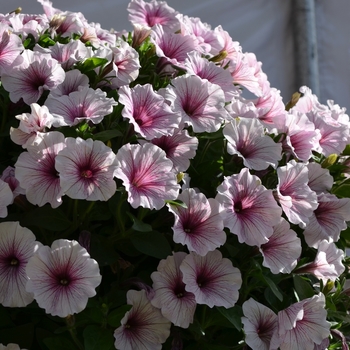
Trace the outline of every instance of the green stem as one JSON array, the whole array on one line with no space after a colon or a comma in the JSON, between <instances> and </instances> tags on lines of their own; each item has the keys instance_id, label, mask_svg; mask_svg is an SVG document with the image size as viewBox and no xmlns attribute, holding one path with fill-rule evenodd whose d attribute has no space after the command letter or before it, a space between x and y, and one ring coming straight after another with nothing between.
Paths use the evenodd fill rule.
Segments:
<instances>
[{"instance_id":1,"label":"green stem","mask_svg":"<svg viewBox=\"0 0 350 350\"><path fill-rule=\"evenodd\" d=\"M84 350L84 346L83 345L78 338L76 334L75 321L75 319L73 315L69 315L64 319L66 319L66 323L70 334L72 338L72 339L79 350Z\"/></svg>"}]
</instances>

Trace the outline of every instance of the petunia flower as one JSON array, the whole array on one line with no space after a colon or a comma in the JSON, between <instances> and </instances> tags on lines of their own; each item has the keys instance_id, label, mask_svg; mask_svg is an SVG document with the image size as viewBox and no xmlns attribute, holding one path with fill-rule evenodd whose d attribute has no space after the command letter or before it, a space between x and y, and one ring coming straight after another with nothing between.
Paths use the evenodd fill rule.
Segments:
<instances>
[{"instance_id":1,"label":"petunia flower","mask_svg":"<svg viewBox=\"0 0 350 350\"><path fill-rule=\"evenodd\" d=\"M334 195L329 193L322 193L317 196L318 203L318 207L312 212L308 222L303 232L307 244L311 247L317 248L319 243L324 239L330 242L337 242L340 236L340 232L347 228L346 221L350 220L350 198L338 198Z\"/></svg>"},{"instance_id":2,"label":"petunia flower","mask_svg":"<svg viewBox=\"0 0 350 350\"><path fill-rule=\"evenodd\" d=\"M197 76L184 75L171 80L172 87L168 87L165 93L165 99L169 100L173 111L181 114L183 123L192 126L194 132L214 132L218 130L225 119L228 115L228 113L224 107L225 101L224 93L219 86Z\"/></svg>"},{"instance_id":3,"label":"petunia flower","mask_svg":"<svg viewBox=\"0 0 350 350\"><path fill-rule=\"evenodd\" d=\"M293 304L286 309L279 312L278 315L278 327L271 340L270 350L300 350L300 345L302 344L304 350L314 350L315 345L319 345L326 338L330 335L330 323L326 320L327 312L325 309L325 297L322 293Z\"/></svg>"},{"instance_id":4,"label":"petunia flower","mask_svg":"<svg viewBox=\"0 0 350 350\"><path fill-rule=\"evenodd\" d=\"M29 202L42 206L49 202L53 209L62 204L62 197L64 193L60 185L60 181L59 176L55 167L55 159L59 151L66 147L63 134L57 131L43 133L38 133L32 143L27 145L27 152L21 152L15 165L15 176L18 180L22 188L25 189L26 196Z\"/></svg>"},{"instance_id":5,"label":"petunia flower","mask_svg":"<svg viewBox=\"0 0 350 350\"><path fill-rule=\"evenodd\" d=\"M9 184L6 182L0 179L0 217L3 218L7 217L8 213L7 206L13 203L14 197L14 196L11 189Z\"/></svg>"},{"instance_id":6,"label":"petunia flower","mask_svg":"<svg viewBox=\"0 0 350 350\"><path fill-rule=\"evenodd\" d=\"M325 284L329 280L334 281L344 272L345 268L342 262L344 258L344 253L341 249L337 249L336 245L325 240L322 240L318 246L318 251L314 261L299 267L299 268L293 272L297 274L302 274L309 273L314 275L318 278L323 280Z\"/></svg>"},{"instance_id":7,"label":"petunia flower","mask_svg":"<svg viewBox=\"0 0 350 350\"><path fill-rule=\"evenodd\" d=\"M128 119L134 125L134 130L147 140L149 140L163 136L168 136L174 134L174 129L179 126L180 119L180 115L173 112L162 96L156 93L153 89L151 84L147 84L143 85L137 85L131 89L127 86L123 86L118 90L119 96L118 101L124 105L122 112L122 116Z\"/></svg>"},{"instance_id":8,"label":"petunia flower","mask_svg":"<svg viewBox=\"0 0 350 350\"><path fill-rule=\"evenodd\" d=\"M155 294L151 301L152 305L160 309L163 316L170 320L175 325L184 328L188 328L189 324L193 322L194 313L196 308L196 303L194 295L190 292L186 291L184 283L182 279L182 273L179 268L187 254L183 252L175 252L172 256L168 256L166 260L161 260L156 271L151 274L151 278L153 282L153 287Z\"/></svg>"},{"instance_id":9,"label":"petunia flower","mask_svg":"<svg viewBox=\"0 0 350 350\"><path fill-rule=\"evenodd\" d=\"M202 256L206 255L210 251L214 250L222 245L226 242L226 233L224 232L223 215L222 216L223 209L218 201L212 198L207 199L205 195L201 193L196 193L195 189L185 189L177 198L186 204L186 208L169 205L169 211L173 213L175 218L173 229L174 235L173 239L175 243L180 243L187 246L189 251L193 251Z\"/></svg>"},{"instance_id":10,"label":"petunia flower","mask_svg":"<svg viewBox=\"0 0 350 350\"><path fill-rule=\"evenodd\" d=\"M167 158L165 152L155 145L149 143L142 145L135 145L127 144L121 147L116 155L117 161L117 168L115 172L115 176L123 181L123 183L128 193L128 201L133 208L142 207L158 210L164 206L166 200L172 200L177 198L180 186L177 184L176 175L172 170L173 166L172 162Z\"/></svg>"},{"instance_id":11,"label":"petunia flower","mask_svg":"<svg viewBox=\"0 0 350 350\"><path fill-rule=\"evenodd\" d=\"M281 206L289 221L294 224L298 224L302 227L305 227L317 206L318 206L317 197L316 193L309 188L308 183L309 180L308 175L308 169L306 164L298 163L294 160L292 160L286 164L288 165L277 168L278 181L276 192L276 196Z\"/></svg>"},{"instance_id":12,"label":"petunia flower","mask_svg":"<svg viewBox=\"0 0 350 350\"><path fill-rule=\"evenodd\" d=\"M216 199L225 207L225 214L224 225L230 229L230 232L238 236L238 241L252 246L256 245L259 246L267 242L269 237L273 234L273 227L279 222L282 211L274 199L272 191L265 188L258 177L250 174L249 169L243 168L240 173L224 178L223 182L217 189L218 193Z\"/></svg>"},{"instance_id":13,"label":"petunia flower","mask_svg":"<svg viewBox=\"0 0 350 350\"><path fill-rule=\"evenodd\" d=\"M8 343L10 344L6 344L8 345L6 346L2 344L0 344L0 350L27 350L25 349L21 349L18 344L12 343Z\"/></svg>"},{"instance_id":14,"label":"petunia flower","mask_svg":"<svg viewBox=\"0 0 350 350\"><path fill-rule=\"evenodd\" d=\"M10 98L12 102L17 102L22 98L25 103L29 104L37 102L45 90L50 90L62 83L65 77L65 72L58 62L48 54L43 54L38 52L34 52L30 50L24 50L15 60L11 66L10 70L2 75L1 80L4 87L10 94Z\"/></svg>"},{"instance_id":15,"label":"petunia flower","mask_svg":"<svg viewBox=\"0 0 350 350\"><path fill-rule=\"evenodd\" d=\"M41 245L38 241L30 229L20 226L18 222L0 222L0 303L7 307L24 307L29 304L34 300L33 295L25 289L26 283L28 279L26 272L26 267L29 260L35 253Z\"/></svg>"},{"instance_id":16,"label":"petunia flower","mask_svg":"<svg viewBox=\"0 0 350 350\"><path fill-rule=\"evenodd\" d=\"M264 305L251 298L244 302L242 306L243 310L244 317L242 317L243 328L245 335L245 342L253 349L266 350L270 350L270 343L272 336L274 332L277 328L277 315L270 309Z\"/></svg>"},{"instance_id":17,"label":"petunia flower","mask_svg":"<svg viewBox=\"0 0 350 350\"><path fill-rule=\"evenodd\" d=\"M116 190L116 184L114 180L114 172L117 167L117 163L115 155L111 149L102 142L98 140L75 138L67 137L65 141L66 148L59 152L55 160L55 169L59 172L60 184L63 192L71 198L80 199L85 199L90 201L94 201L98 200L105 201L112 197Z\"/></svg>"},{"instance_id":18,"label":"petunia flower","mask_svg":"<svg viewBox=\"0 0 350 350\"><path fill-rule=\"evenodd\" d=\"M270 269L273 274L284 273L290 273L294 269L301 254L302 249L300 240L297 236L296 232L290 228L288 221L281 217L279 222L273 227L273 234L269 238L268 242L263 244L259 248L263 256L263 261L262 265Z\"/></svg>"},{"instance_id":19,"label":"petunia flower","mask_svg":"<svg viewBox=\"0 0 350 350\"><path fill-rule=\"evenodd\" d=\"M281 144L275 143L271 136L265 135L263 127L257 118L239 118L232 121L224 126L223 134L227 141L227 150L229 154L236 154L243 158L243 162L246 167L250 169L259 170L267 169L270 165L274 168L278 166L278 162L282 157L282 149Z\"/></svg>"},{"instance_id":20,"label":"petunia flower","mask_svg":"<svg viewBox=\"0 0 350 350\"><path fill-rule=\"evenodd\" d=\"M16 179L15 174L15 168L8 166L3 172L0 178L2 180L7 183L8 183L13 195L13 199L19 195L21 194L25 194L25 190L21 187L18 180Z\"/></svg>"},{"instance_id":21,"label":"petunia flower","mask_svg":"<svg viewBox=\"0 0 350 350\"><path fill-rule=\"evenodd\" d=\"M132 0L128 5L127 11L129 12L128 18L131 23L135 25L137 24L146 27L152 27L159 24L169 29L178 30L179 22L176 16L177 12L163 1L157 1L153 0L150 2L146 2L142 0Z\"/></svg>"},{"instance_id":22,"label":"petunia flower","mask_svg":"<svg viewBox=\"0 0 350 350\"><path fill-rule=\"evenodd\" d=\"M195 157L198 146L198 138L189 136L188 131L184 130L176 129L173 135L168 136L164 136L151 140L151 142L165 151L166 155L173 163L173 169L178 172L184 172L189 168L190 164L190 159Z\"/></svg>"},{"instance_id":23,"label":"petunia flower","mask_svg":"<svg viewBox=\"0 0 350 350\"><path fill-rule=\"evenodd\" d=\"M106 93L99 89L93 89L87 86L79 86L78 91L74 91L66 95L58 96L50 94L45 102L45 104L55 118L53 126L57 127L62 126L73 126L85 120L90 121L94 124L100 123L106 115L110 114L113 110L113 107L117 105L117 102L112 98L108 98Z\"/></svg>"},{"instance_id":24,"label":"petunia flower","mask_svg":"<svg viewBox=\"0 0 350 350\"><path fill-rule=\"evenodd\" d=\"M309 163L307 164L308 170L308 176L309 178L308 185L312 191L316 192L316 194L327 193L330 191L333 185L334 181L333 177L330 174L329 170L322 167L320 164L316 163Z\"/></svg>"},{"instance_id":25,"label":"petunia flower","mask_svg":"<svg viewBox=\"0 0 350 350\"><path fill-rule=\"evenodd\" d=\"M101 283L101 277L98 265L96 261L90 257L85 248L81 247L77 241L71 241L63 239L59 239L52 243L51 248L47 246L41 246L28 262L26 270L29 279L26 285L26 290L34 295L34 297L40 307L45 309L46 312L54 316L64 317L80 312L85 309L88 299L92 297L96 294L95 288Z\"/></svg>"},{"instance_id":26,"label":"petunia flower","mask_svg":"<svg viewBox=\"0 0 350 350\"><path fill-rule=\"evenodd\" d=\"M235 267L233 267L232 262L228 259L223 257L219 250L209 251L205 256L201 256L193 252L187 255L181 264L180 269L182 273L186 291L193 293L198 304L203 304L207 305L211 308L214 306L222 306L226 308L234 307L239 295L238 291L242 285L241 272Z\"/></svg>"},{"instance_id":27,"label":"petunia flower","mask_svg":"<svg viewBox=\"0 0 350 350\"><path fill-rule=\"evenodd\" d=\"M160 350L162 345L170 335L170 330L171 322L164 317L159 309L154 307L148 299L145 290L138 291L132 290L127 291L127 304L132 305L132 307L121 320L121 326L114 331L115 345L116 349L121 350Z\"/></svg>"},{"instance_id":28,"label":"petunia flower","mask_svg":"<svg viewBox=\"0 0 350 350\"><path fill-rule=\"evenodd\" d=\"M54 120L54 118L51 114L46 106L41 106L35 102L30 105L31 109L31 113L24 113L15 117L17 119L21 121L18 128L11 127L10 132L10 136L12 141L17 144L23 146L21 147L26 148L27 144L30 144L38 133L47 131L45 130L51 127Z\"/></svg>"}]
</instances>

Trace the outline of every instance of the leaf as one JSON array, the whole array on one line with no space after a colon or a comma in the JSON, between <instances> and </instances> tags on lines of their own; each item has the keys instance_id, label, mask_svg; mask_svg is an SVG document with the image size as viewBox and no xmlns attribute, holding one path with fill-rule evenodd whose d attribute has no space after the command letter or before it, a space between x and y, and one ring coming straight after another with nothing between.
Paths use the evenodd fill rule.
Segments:
<instances>
[{"instance_id":1,"label":"leaf","mask_svg":"<svg viewBox=\"0 0 350 350\"><path fill-rule=\"evenodd\" d=\"M81 72L84 73L94 70L94 69L107 63L109 61L105 58L96 57L92 57L87 59L78 67Z\"/></svg>"},{"instance_id":2,"label":"leaf","mask_svg":"<svg viewBox=\"0 0 350 350\"><path fill-rule=\"evenodd\" d=\"M300 276L296 275L293 276L294 287L301 301L302 300L303 300L314 296L315 292L311 286L305 279Z\"/></svg>"},{"instance_id":3,"label":"leaf","mask_svg":"<svg viewBox=\"0 0 350 350\"><path fill-rule=\"evenodd\" d=\"M131 239L132 243L137 250L142 253L159 259L163 259L170 255L172 251L169 243L162 233L155 231L150 232L134 234Z\"/></svg>"},{"instance_id":4,"label":"leaf","mask_svg":"<svg viewBox=\"0 0 350 350\"><path fill-rule=\"evenodd\" d=\"M342 198L346 198L350 197L350 184L343 184L338 187L333 191L331 192L336 195Z\"/></svg>"},{"instance_id":5,"label":"leaf","mask_svg":"<svg viewBox=\"0 0 350 350\"><path fill-rule=\"evenodd\" d=\"M187 207L187 205L183 202L180 200L166 200L165 202L170 205L173 206L177 207L178 206L186 209Z\"/></svg>"},{"instance_id":6,"label":"leaf","mask_svg":"<svg viewBox=\"0 0 350 350\"><path fill-rule=\"evenodd\" d=\"M152 230L152 226L148 224L144 223L129 212L127 212L127 215L131 218L133 222L133 226L132 227L135 231L142 232L151 232Z\"/></svg>"},{"instance_id":7,"label":"leaf","mask_svg":"<svg viewBox=\"0 0 350 350\"><path fill-rule=\"evenodd\" d=\"M30 212L25 215L21 221L21 226L32 226L41 227L48 230L53 231L62 231L67 229L72 226L72 223L59 208L53 209L48 205L41 207L37 208Z\"/></svg>"},{"instance_id":8,"label":"leaf","mask_svg":"<svg viewBox=\"0 0 350 350\"><path fill-rule=\"evenodd\" d=\"M241 307L238 305L234 306L234 307L227 309L223 307L217 307L217 310L228 320L229 320L232 325L239 331L241 330L242 326L241 317L243 316L243 312Z\"/></svg>"},{"instance_id":9,"label":"leaf","mask_svg":"<svg viewBox=\"0 0 350 350\"><path fill-rule=\"evenodd\" d=\"M91 325L85 328L83 333L84 341L84 350L110 350L114 349L114 339L113 334L110 330Z\"/></svg>"},{"instance_id":10,"label":"leaf","mask_svg":"<svg viewBox=\"0 0 350 350\"><path fill-rule=\"evenodd\" d=\"M46 346L48 350L55 350L70 349L74 349L76 348L72 342L66 338L65 338L60 335L59 337L55 337L47 338L43 339L43 342Z\"/></svg>"},{"instance_id":11,"label":"leaf","mask_svg":"<svg viewBox=\"0 0 350 350\"><path fill-rule=\"evenodd\" d=\"M278 286L268 277L263 275L263 278L273 293L278 299L278 300L283 301L283 296L279 290Z\"/></svg>"},{"instance_id":12,"label":"leaf","mask_svg":"<svg viewBox=\"0 0 350 350\"><path fill-rule=\"evenodd\" d=\"M107 322L110 326L118 328L121 324L121 319L125 316L126 312L127 312L131 309L132 305L124 305L120 307L108 314L107 318Z\"/></svg>"},{"instance_id":13,"label":"leaf","mask_svg":"<svg viewBox=\"0 0 350 350\"><path fill-rule=\"evenodd\" d=\"M118 137L122 136L122 134L119 130L115 129L111 130L107 130L94 134L93 137L94 140L99 140L103 142L107 141L116 137Z\"/></svg>"}]
</instances>

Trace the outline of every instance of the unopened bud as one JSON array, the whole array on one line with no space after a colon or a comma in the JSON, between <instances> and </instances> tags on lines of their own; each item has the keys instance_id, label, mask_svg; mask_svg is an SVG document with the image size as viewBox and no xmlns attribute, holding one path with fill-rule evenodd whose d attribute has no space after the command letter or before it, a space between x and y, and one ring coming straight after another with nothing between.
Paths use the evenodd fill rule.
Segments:
<instances>
[{"instance_id":1,"label":"unopened bud","mask_svg":"<svg viewBox=\"0 0 350 350\"><path fill-rule=\"evenodd\" d=\"M209 59L209 61L214 62L219 62L226 58L228 54L226 50L222 50L224 51L220 51L219 54Z\"/></svg>"},{"instance_id":2,"label":"unopened bud","mask_svg":"<svg viewBox=\"0 0 350 350\"><path fill-rule=\"evenodd\" d=\"M323 161L321 165L323 169L324 168L328 168L334 164L337 160L338 157L337 154L332 154L330 155Z\"/></svg>"},{"instance_id":3,"label":"unopened bud","mask_svg":"<svg viewBox=\"0 0 350 350\"><path fill-rule=\"evenodd\" d=\"M18 8L10 12L9 14L13 14L11 13L17 14L21 13L22 9L23 8L19 7Z\"/></svg>"},{"instance_id":4,"label":"unopened bud","mask_svg":"<svg viewBox=\"0 0 350 350\"><path fill-rule=\"evenodd\" d=\"M302 95L300 92L295 92L292 96L291 100L287 103L285 109L288 111L297 104L297 103Z\"/></svg>"},{"instance_id":5,"label":"unopened bud","mask_svg":"<svg viewBox=\"0 0 350 350\"><path fill-rule=\"evenodd\" d=\"M185 175L183 172L179 172L177 175L177 183L180 183L183 179Z\"/></svg>"}]
</instances>

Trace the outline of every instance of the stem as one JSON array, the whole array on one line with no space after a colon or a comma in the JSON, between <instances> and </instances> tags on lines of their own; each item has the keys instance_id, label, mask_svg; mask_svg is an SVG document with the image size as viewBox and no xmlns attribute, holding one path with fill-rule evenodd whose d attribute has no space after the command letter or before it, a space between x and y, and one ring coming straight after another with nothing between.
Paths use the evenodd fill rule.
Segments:
<instances>
[{"instance_id":1,"label":"stem","mask_svg":"<svg viewBox=\"0 0 350 350\"><path fill-rule=\"evenodd\" d=\"M68 329L73 341L78 348L80 350L84 350L84 346L83 345L78 338L76 334L75 321L75 319L73 315L69 315L65 318Z\"/></svg>"}]
</instances>

